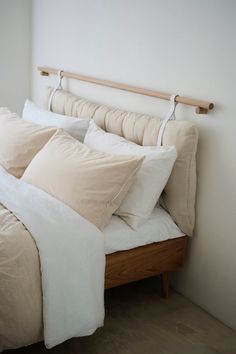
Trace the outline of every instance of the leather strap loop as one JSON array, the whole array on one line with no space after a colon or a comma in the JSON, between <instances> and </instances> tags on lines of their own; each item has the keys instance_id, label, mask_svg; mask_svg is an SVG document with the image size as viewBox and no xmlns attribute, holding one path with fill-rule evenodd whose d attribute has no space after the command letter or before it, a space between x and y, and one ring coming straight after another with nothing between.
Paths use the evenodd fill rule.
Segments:
<instances>
[{"instance_id":1,"label":"leather strap loop","mask_svg":"<svg viewBox=\"0 0 236 354\"><path fill-rule=\"evenodd\" d=\"M53 90L51 93L50 98L49 96L48 106L48 110L51 111L52 100L54 95L57 90L62 89L61 83L62 81L63 76L62 75L63 70L58 70L57 77L58 75L59 80L58 84Z\"/></svg>"},{"instance_id":2,"label":"leather strap loop","mask_svg":"<svg viewBox=\"0 0 236 354\"><path fill-rule=\"evenodd\" d=\"M175 110L178 103L177 101L176 103L176 97L178 97L179 96L175 94L173 95L172 95L170 99L171 105L169 110L166 116L161 125L158 135L157 142L157 146L161 146L162 144L163 137L165 129L166 126L169 120L174 120L176 119L175 114Z\"/></svg>"}]
</instances>

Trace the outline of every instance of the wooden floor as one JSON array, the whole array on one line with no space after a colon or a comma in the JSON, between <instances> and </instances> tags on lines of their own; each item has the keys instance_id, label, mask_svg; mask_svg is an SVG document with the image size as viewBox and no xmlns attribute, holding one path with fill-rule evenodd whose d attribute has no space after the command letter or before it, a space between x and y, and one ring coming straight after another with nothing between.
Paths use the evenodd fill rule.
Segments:
<instances>
[{"instance_id":1,"label":"wooden floor","mask_svg":"<svg viewBox=\"0 0 236 354\"><path fill-rule=\"evenodd\" d=\"M156 279L150 279L106 291L106 315L105 326L97 331L93 336L81 338L74 338L48 351L44 347L43 342L23 349L8 351L4 353L11 354L29 353L36 354L41 353L78 354L169 354L236 354L236 332L224 325L182 296L171 290L169 299L165 300L160 297L159 281Z\"/></svg>"}]
</instances>

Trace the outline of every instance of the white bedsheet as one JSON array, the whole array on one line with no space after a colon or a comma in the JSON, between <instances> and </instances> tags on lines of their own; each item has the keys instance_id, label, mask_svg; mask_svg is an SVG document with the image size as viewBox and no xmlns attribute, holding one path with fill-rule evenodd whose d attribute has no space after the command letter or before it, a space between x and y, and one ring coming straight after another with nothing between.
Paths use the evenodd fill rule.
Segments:
<instances>
[{"instance_id":1,"label":"white bedsheet","mask_svg":"<svg viewBox=\"0 0 236 354\"><path fill-rule=\"evenodd\" d=\"M103 231L105 239L105 250L106 254L109 254L118 251L126 250L141 246L155 242L163 241L169 239L180 237L185 234L179 229L170 216L163 208L157 206L154 210L151 216L147 222L140 226L136 232L120 218L113 215L111 221L104 231Z\"/></svg>"},{"instance_id":2,"label":"white bedsheet","mask_svg":"<svg viewBox=\"0 0 236 354\"><path fill-rule=\"evenodd\" d=\"M102 233L92 224L83 218L73 210L41 190L29 185L7 173L4 169L0 167L0 202L11 211L23 222L35 240L39 251L42 277L43 303L44 331L44 338L46 346L50 348L72 337L92 334L97 328L103 325L104 315L104 276L105 264L104 241Z\"/></svg>"}]
</instances>

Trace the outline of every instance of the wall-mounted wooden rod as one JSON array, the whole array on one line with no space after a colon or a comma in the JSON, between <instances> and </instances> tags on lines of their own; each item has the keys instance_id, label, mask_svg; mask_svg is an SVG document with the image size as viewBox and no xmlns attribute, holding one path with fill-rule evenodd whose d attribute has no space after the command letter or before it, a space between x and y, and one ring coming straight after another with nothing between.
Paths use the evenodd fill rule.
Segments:
<instances>
[{"instance_id":1,"label":"wall-mounted wooden rod","mask_svg":"<svg viewBox=\"0 0 236 354\"><path fill-rule=\"evenodd\" d=\"M154 97L166 100L170 100L171 94L156 91L142 88L120 83L115 82L82 75L65 71L62 71L61 74L64 77L70 78L91 83L118 89L127 91L148 96ZM176 99L177 102L188 105L196 107L196 113L201 114L207 114L209 110L213 109L214 104L206 101L198 100L193 99L182 96L178 96ZM46 76L51 75L49 74L57 75L58 70L53 68L47 67L43 67L39 66L38 69L41 73L41 75Z\"/></svg>"}]
</instances>

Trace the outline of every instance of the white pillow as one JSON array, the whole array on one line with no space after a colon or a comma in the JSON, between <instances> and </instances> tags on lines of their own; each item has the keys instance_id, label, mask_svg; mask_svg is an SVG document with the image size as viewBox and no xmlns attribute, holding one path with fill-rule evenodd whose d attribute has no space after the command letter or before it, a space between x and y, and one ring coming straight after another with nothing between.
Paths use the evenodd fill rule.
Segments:
<instances>
[{"instance_id":1,"label":"white pillow","mask_svg":"<svg viewBox=\"0 0 236 354\"><path fill-rule=\"evenodd\" d=\"M37 124L47 126L53 126L58 128L62 128L66 131L72 136L76 139L83 143L84 137L87 131L89 125L90 119L88 118L77 118L63 115L42 109L35 104L29 100L26 100L23 110L22 116L24 120Z\"/></svg>"},{"instance_id":2,"label":"white pillow","mask_svg":"<svg viewBox=\"0 0 236 354\"><path fill-rule=\"evenodd\" d=\"M146 156L141 167L135 178L134 182L122 203L115 213L121 217L135 230L149 218L167 182L172 170L177 155L175 147L167 146L158 147L154 146L141 146L134 143L130 142L123 138L114 134L107 133L100 128L91 120L89 127L84 140L84 144L90 148L99 151L120 155L127 155Z\"/></svg>"}]
</instances>

